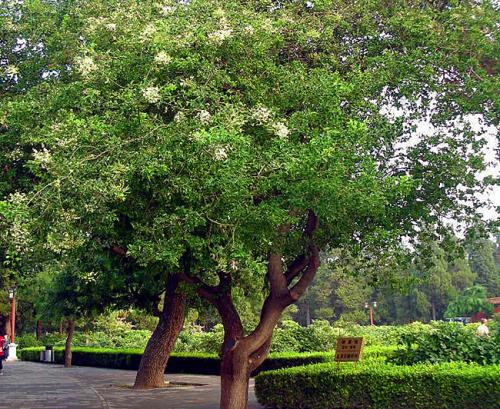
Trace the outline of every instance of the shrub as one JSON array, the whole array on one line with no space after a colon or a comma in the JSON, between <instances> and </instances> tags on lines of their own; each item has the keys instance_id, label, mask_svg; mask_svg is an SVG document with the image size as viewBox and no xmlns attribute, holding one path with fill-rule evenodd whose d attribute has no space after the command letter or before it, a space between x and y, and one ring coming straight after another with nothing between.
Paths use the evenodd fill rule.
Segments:
<instances>
[{"instance_id":1,"label":"shrub","mask_svg":"<svg viewBox=\"0 0 500 409\"><path fill-rule=\"evenodd\" d=\"M390 360L395 363L402 365L421 363L433 363L459 361L468 362L473 362L481 364L493 364L500 363L500 340L497 336L481 337L475 336L475 326L471 325L465 326L459 323L439 323L434 326L433 330L427 333L423 332L418 334L414 333L407 333L402 335L400 342L403 348L395 352L393 356Z\"/></svg>"},{"instance_id":2,"label":"shrub","mask_svg":"<svg viewBox=\"0 0 500 409\"><path fill-rule=\"evenodd\" d=\"M314 320L311 325L304 327L293 321L289 320L285 320L274 330L271 351L274 352L309 352L330 351L334 349L337 337L340 333L332 327L326 320Z\"/></svg>"},{"instance_id":3,"label":"shrub","mask_svg":"<svg viewBox=\"0 0 500 409\"><path fill-rule=\"evenodd\" d=\"M139 366L143 351L136 349L125 349L121 350L101 348L89 348L73 347L72 352L72 361L74 365L136 370ZM172 373L183 373L216 375L220 373L220 359L216 354L197 353L172 353L165 372ZM279 354L271 354L268 358L256 372L295 366L331 362L333 358L332 353L308 353L304 354L283 353ZM28 361L39 361L42 347L20 349L19 354L20 359ZM63 347L55 347L55 361L60 364L64 363Z\"/></svg>"},{"instance_id":4,"label":"shrub","mask_svg":"<svg viewBox=\"0 0 500 409\"><path fill-rule=\"evenodd\" d=\"M433 324L424 324L419 322L415 322L410 324L399 326L390 326L386 325L380 326L371 326L349 325L339 328L343 333L343 336L360 336L364 337L366 346L378 345L379 346L388 346L397 344L402 336L406 334L412 334L416 335L425 334L431 332L433 328Z\"/></svg>"},{"instance_id":5,"label":"shrub","mask_svg":"<svg viewBox=\"0 0 500 409\"><path fill-rule=\"evenodd\" d=\"M42 341L43 340L37 340L36 336L32 334L25 334L23 335L18 335L15 337L15 341L19 348L23 348L40 346L44 345Z\"/></svg>"},{"instance_id":6,"label":"shrub","mask_svg":"<svg viewBox=\"0 0 500 409\"><path fill-rule=\"evenodd\" d=\"M266 407L278 409L330 409L339 408L348 409L352 408L363 409L423 409L427 408L440 409L456 408L465 409L497 409L500 401L500 366L481 366L472 364L454 363L435 365L427 365L423 364L409 367L369 362L361 365L343 364L339 368L334 364L321 364L263 372L256 377L255 390L259 402Z\"/></svg>"}]
</instances>

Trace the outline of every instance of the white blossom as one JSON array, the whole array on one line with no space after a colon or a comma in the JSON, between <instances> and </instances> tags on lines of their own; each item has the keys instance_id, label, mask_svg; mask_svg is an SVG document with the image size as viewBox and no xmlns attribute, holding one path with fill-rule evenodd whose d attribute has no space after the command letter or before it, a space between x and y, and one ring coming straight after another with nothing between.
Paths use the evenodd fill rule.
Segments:
<instances>
[{"instance_id":1,"label":"white blossom","mask_svg":"<svg viewBox=\"0 0 500 409\"><path fill-rule=\"evenodd\" d=\"M194 85L193 77L188 77L190 78L182 78L180 81L180 86L183 87L188 88Z\"/></svg>"},{"instance_id":2,"label":"white blossom","mask_svg":"<svg viewBox=\"0 0 500 409\"><path fill-rule=\"evenodd\" d=\"M15 162L22 158L24 155L23 151L19 148L16 148L12 150L7 156L9 159Z\"/></svg>"},{"instance_id":3,"label":"white blossom","mask_svg":"<svg viewBox=\"0 0 500 409\"><path fill-rule=\"evenodd\" d=\"M40 164L40 166L44 169L46 169L51 161L51 154L49 150L48 150L44 147L43 146L41 150L37 150L35 147L33 150L33 156L35 161Z\"/></svg>"},{"instance_id":4,"label":"white blossom","mask_svg":"<svg viewBox=\"0 0 500 409\"><path fill-rule=\"evenodd\" d=\"M216 31L212 33L208 36L210 40L219 45L223 43L227 38L231 36L232 32L232 28L228 28L224 29L221 29Z\"/></svg>"},{"instance_id":5,"label":"white blossom","mask_svg":"<svg viewBox=\"0 0 500 409\"><path fill-rule=\"evenodd\" d=\"M25 251L29 248L28 244L30 236L25 221L21 215L16 215L10 225L9 232L9 241L11 246L18 252ZM15 192L10 195L8 199L11 204L14 205L14 208L23 208L27 205L28 201L28 197L24 193L20 192Z\"/></svg>"},{"instance_id":6,"label":"white blossom","mask_svg":"<svg viewBox=\"0 0 500 409\"><path fill-rule=\"evenodd\" d=\"M172 6L162 6L160 10L160 13L164 16L168 16L173 13L174 13L176 8Z\"/></svg>"},{"instance_id":7,"label":"white blossom","mask_svg":"<svg viewBox=\"0 0 500 409\"><path fill-rule=\"evenodd\" d=\"M281 122L280 122L273 124L273 126L272 127L274 132L280 139L284 139L284 140L288 139L289 134L289 130L285 124Z\"/></svg>"},{"instance_id":8,"label":"white blossom","mask_svg":"<svg viewBox=\"0 0 500 409\"><path fill-rule=\"evenodd\" d=\"M105 19L101 17L97 18L91 17L87 20L86 31L87 31L91 33L98 31L103 25L105 23Z\"/></svg>"},{"instance_id":9,"label":"white blossom","mask_svg":"<svg viewBox=\"0 0 500 409\"><path fill-rule=\"evenodd\" d=\"M154 26L155 25L151 23L147 25L146 26L141 34L141 39L144 41L150 40L156 32L156 27Z\"/></svg>"},{"instance_id":10,"label":"white blossom","mask_svg":"<svg viewBox=\"0 0 500 409\"><path fill-rule=\"evenodd\" d=\"M105 28L110 31L116 31L117 25L114 23L109 23L105 25Z\"/></svg>"},{"instance_id":11,"label":"white blossom","mask_svg":"<svg viewBox=\"0 0 500 409\"><path fill-rule=\"evenodd\" d=\"M26 194L22 192L14 192L9 195L9 202L16 205L20 205L25 204L28 202L28 198Z\"/></svg>"},{"instance_id":12,"label":"white blossom","mask_svg":"<svg viewBox=\"0 0 500 409\"><path fill-rule=\"evenodd\" d=\"M198 113L197 117L202 124L206 125L211 122L212 117L211 115L208 111L204 110L203 110Z\"/></svg>"},{"instance_id":13,"label":"white blossom","mask_svg":"<svg viewBox=\"0 0 500 409\"><path fill-rule=\"evenodd\" d=\"M208 36L211 41L218 45L222 44L225 40L231 36L233 31L225 17L221 17L220 25L220 29L215 31L215 32L209 34Z\"/></svg>"},{"instance_id":14,"label":"white blossom","mask_svg":"<svg viewBox=\"0 0 500 409\"><path fill-rule=\"evenodd\" d=\"M225 17L225 11L221 8L219 8L214 11L213 16L220 19L224 19Z\"/></svg>"},{"instance_id":15,"label":"white blossom","mask_svg":"<svg viewBox=\"0 0 500 409\"><path fill-rule=\"evenodd\" d=\"M86 56L85 57L81 57L77 58L77 68L80 73L84 76L86 76L91 73L97 70L97 66L92 57Z\"/></svg>"},{"instance_id":16,"label":"white blossom","mask_svg":"<svg viewBox=\"0 0 500 409\"><path fill-rule=\"evenodd\" d=\"M150 103L156 103L160 101L161 97L160 91L158 87L152 86L151 86L144 89L143 88L142 94L145 99Z\"/></svg>"},{"instance_id":17,"label":"white blossom","mask_svg":"<svg viewBox=\"0 0 500 409\"><path fill-rule=\"evenodd\" d=\"M228 156L227 149L226 147L219 147L215 149L214 153L214 157L217 161L221 161L226 160Z\"/></svg>"},{"instance_id":18,"label":"white blossom","mask_svg":"<svg viewBox=\"0 0 500 409\"><path fill-rule=\"evenodd\" d=\"M271 117L272 112L266 107L262 106L257 106L259 107L254 108L251 114L252 119L259 124L263 125L268 123Z\"/></svg>"},{"instance_id":19,"label":"white blossom","mask_svg":"<svg viewBox=\"0 0 500 409\"><path fill-rule=\"evenodd\" d=\"M84 274L82 278L85 282L89 284L97 282L98 273L94 271L90 271L90 272Z\"/></svg>"},{"instance_id":20,"label":"white blossom","mask_svg":"<svg viewBox=\"0 0 500 409\"><path fill-rule=\"evenodd\" d=\"M167 53L164 51L160 51L155 57L154 59L157 64L162 65L167 65L172 61L172 57Z\"/></svg>"},{"instance_id":21,"label":"white blossom","mask_svg":"<svg viewBox=\"0 0 500 409\"><path fill-rule=\"evenodd\" d=\"M182 122L185 118L186 117L184 113L185 112L179 111L174 117L174 122L178 123Z\"/></svg>"},{"instance_id":22,"label":"white blossom","mask_svg":"<svg viewBox=\"0 0 500 409\"><path fill-rule=\"evenodd\" d=\"M248 25L244 27L244 33L247 35L253 35L255 33L255 29L252 25Z\"/></svg>"}]
</instances>

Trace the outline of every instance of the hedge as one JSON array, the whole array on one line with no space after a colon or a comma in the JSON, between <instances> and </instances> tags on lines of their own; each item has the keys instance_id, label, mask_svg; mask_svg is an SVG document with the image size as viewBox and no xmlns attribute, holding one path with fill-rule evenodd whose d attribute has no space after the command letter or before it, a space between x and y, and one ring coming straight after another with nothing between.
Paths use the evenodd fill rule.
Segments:
<instances>
[{"instance_id":1,"label":"hedge","mask_svg":"<svg viewBox=\"0 0 500 409\"><path fill-rule=\"evenodd\" d=\"M121 350L113 349L73 347L72 352L72 365L138 370L143 351L135 349ZM166 369L166 373L183 373L216 375L220 374L220 360L218 355L202 353L172 353ZM333 358L332 353L272 353L256 372L303 365L331 362ZM18 353L21 360L32 361L40 361L40 352L45 349L41 347L22 348ZM55 361L60 364L64 363L63 347L55 347Z\"/></svg>"},{"instance_id":2,"label":"hedge","mask_svg":"<svg viewBox=\"0 0 500 409\"><path fill-rule=\"evenodd\" d=\"M358 365L344 364L339 368L334 364L318 364L305 367L289 368L259 373L255 380L255 391L259 402L267 408L282 409L403 409L500 409L500 365L483 366L463 363L423 364L411 366L399 366L373 361Z\"/></svg>"}]
</instances>

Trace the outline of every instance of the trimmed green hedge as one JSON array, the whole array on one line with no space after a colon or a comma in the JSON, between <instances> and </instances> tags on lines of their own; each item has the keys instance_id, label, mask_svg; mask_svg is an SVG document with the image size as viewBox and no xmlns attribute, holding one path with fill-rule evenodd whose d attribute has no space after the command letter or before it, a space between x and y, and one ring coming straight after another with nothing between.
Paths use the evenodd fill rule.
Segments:
<instances>
[{"instance_id":1,"label":"trimmed green hedge","mask_svg":"<svg viewBox=\"0 0 500 409\"><path fill-rule=\"evenodd\" d=\"M281 409L403 409L500 409L500 365L484 366L461 363L450 363L435 365L396 366L373 361L358 365L344 364L339 368L334 364L321 364L263 372L256 377L255 390L259 402L268 408Z\"/></svg>"},{"instance_id":2,"label":"trimmed green hedge","mask_svg":"<svg viewBox=\"0 0 500 409\"><path fill-rule=\"evenodd\" d=\"M125 350L75 347L72 351L72 365L83 366L104 367L118 369L138 369L143 351L134 349ZM220 360L217 355L201 353L172 353L166 369L166 373L183 373L216 375L220 374ZM256 372L296 366L330 362L334 359L332 353L277 353L271 355ZM20 359L28 361L40 361L40 352L45 349L41 347L22 348L18 353ZM55 362L62 364L64 360L62 347L55 347Z\"/></svg>"},{"instance_id":3,"label":"trimmed green hedge","mask_svg":"<svg viewBox=\"0 0 500 409\"><path fill-rule=\"evenodd\" d=\"M83 366L104 367L118 369L128 369L137 370L143 353L143 349L120 349L73 347L72 352L72 365ZM166 370L167 373L183 373L216 375L220 374L220 361L218 355L203 353L174 353L170 357ZM332 363L334 352L318 352L316 353L272 353L252 375L265 371L321 363ZM394 353L396 347L367 347L363 354L363 361L383 361ZM43 346L19 349L18 354L21 360L36 362L40 360L40 352L44 350ZM63 347L54 347L56 363L64 364Z\"/></svg>"}]
</instances>

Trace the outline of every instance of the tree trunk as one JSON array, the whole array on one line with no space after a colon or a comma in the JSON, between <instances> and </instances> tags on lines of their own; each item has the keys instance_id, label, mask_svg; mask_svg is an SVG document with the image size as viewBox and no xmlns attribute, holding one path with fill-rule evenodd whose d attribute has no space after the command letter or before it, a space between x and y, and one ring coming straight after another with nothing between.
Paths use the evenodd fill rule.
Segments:
<instances>
[{"instance_id":1,"label":"tree trunk","mask_svg":"<svg viewBox=\"0 0 500 409\"><path fill-rule=\"evenodd\" d=\"M64 322L65 324L64 320L61 320L60 323L59 329L59 333L62 334L64 333Z\"/></svg>"},{"instance_id":2,"label":"tree trunk","mask_svg":"<svg viewBox=\"0 0 500 409\"><path fill-rule=\"evenodd\" d=\"M141 360L134 384L134 389L140 389L155 388L164 386L164 375L169 357L184 323L186 296L178 291L179 277L175 275L169 277L167 281L166 292L164 299L164 307L158 325L149 340Z\"/></svg>"},{"instance_id":3,"label":"tree trunk","mask_svg":"<svg viewBox=\"0 0 500 409\"><path fill-rule=\"evenodd\" d=\"M432 318L433 321L436 321L436 308L434 300L431 304L431 308Z\"/></svg>"},{"instance_id":4,"label":"tree trunk","mask_svg":"<svg viewBox=\"0 0 500 409\"><path fill-rule=\"evenodd\" d=\"M223 355L221 363L221 388L220 409L247 409L249 381L250 377L250 369L248 361L248 353L238 348L235 350Z\"/></svg>"},{"instance_id":5,"label":"tree trunk","mask_svg":"<svg viewBox=\"0 0 500 409\"><path fill-rule=\"evenodd\" d=\"M64 367L68 368L71 367L72 361L72 341L74 333L75 324L73 319L69 319L71 320L68 320L68 329L67 333L68 333L65 346L64 355Z\"/></svg>"},{"instance_id":6,"label":"tree trunk","mask_svg":"<svg viewBox=\"0 0 500 409\"><path fill-rule=\"evenodd\" d=\"M308 301L306 301L306 326L309 326L311 324L311 320L310 305Z\"/></svg>"},{"instance_id":7,"label":"tree trunk","mask_svg":"<svg viewBox=\"0 0 500 409\"><path fill-rule=\"evenodd\" d=\"M10 315L9 315L5 317L5 329L4 327L5 335L9 335L9 340L11 337L11 319Z\"/></svg>"},{"instance_id":8,"label":"tree trunk","mask_svg":"<svg viewBox=\"0 0 500 409\"><path fill-rule=\"evenodd\" d=\"M42 335L42 324L41 320L37 320L36 327L36 339L39 340L41 339Z\"/></svg>"}]
</instances>

